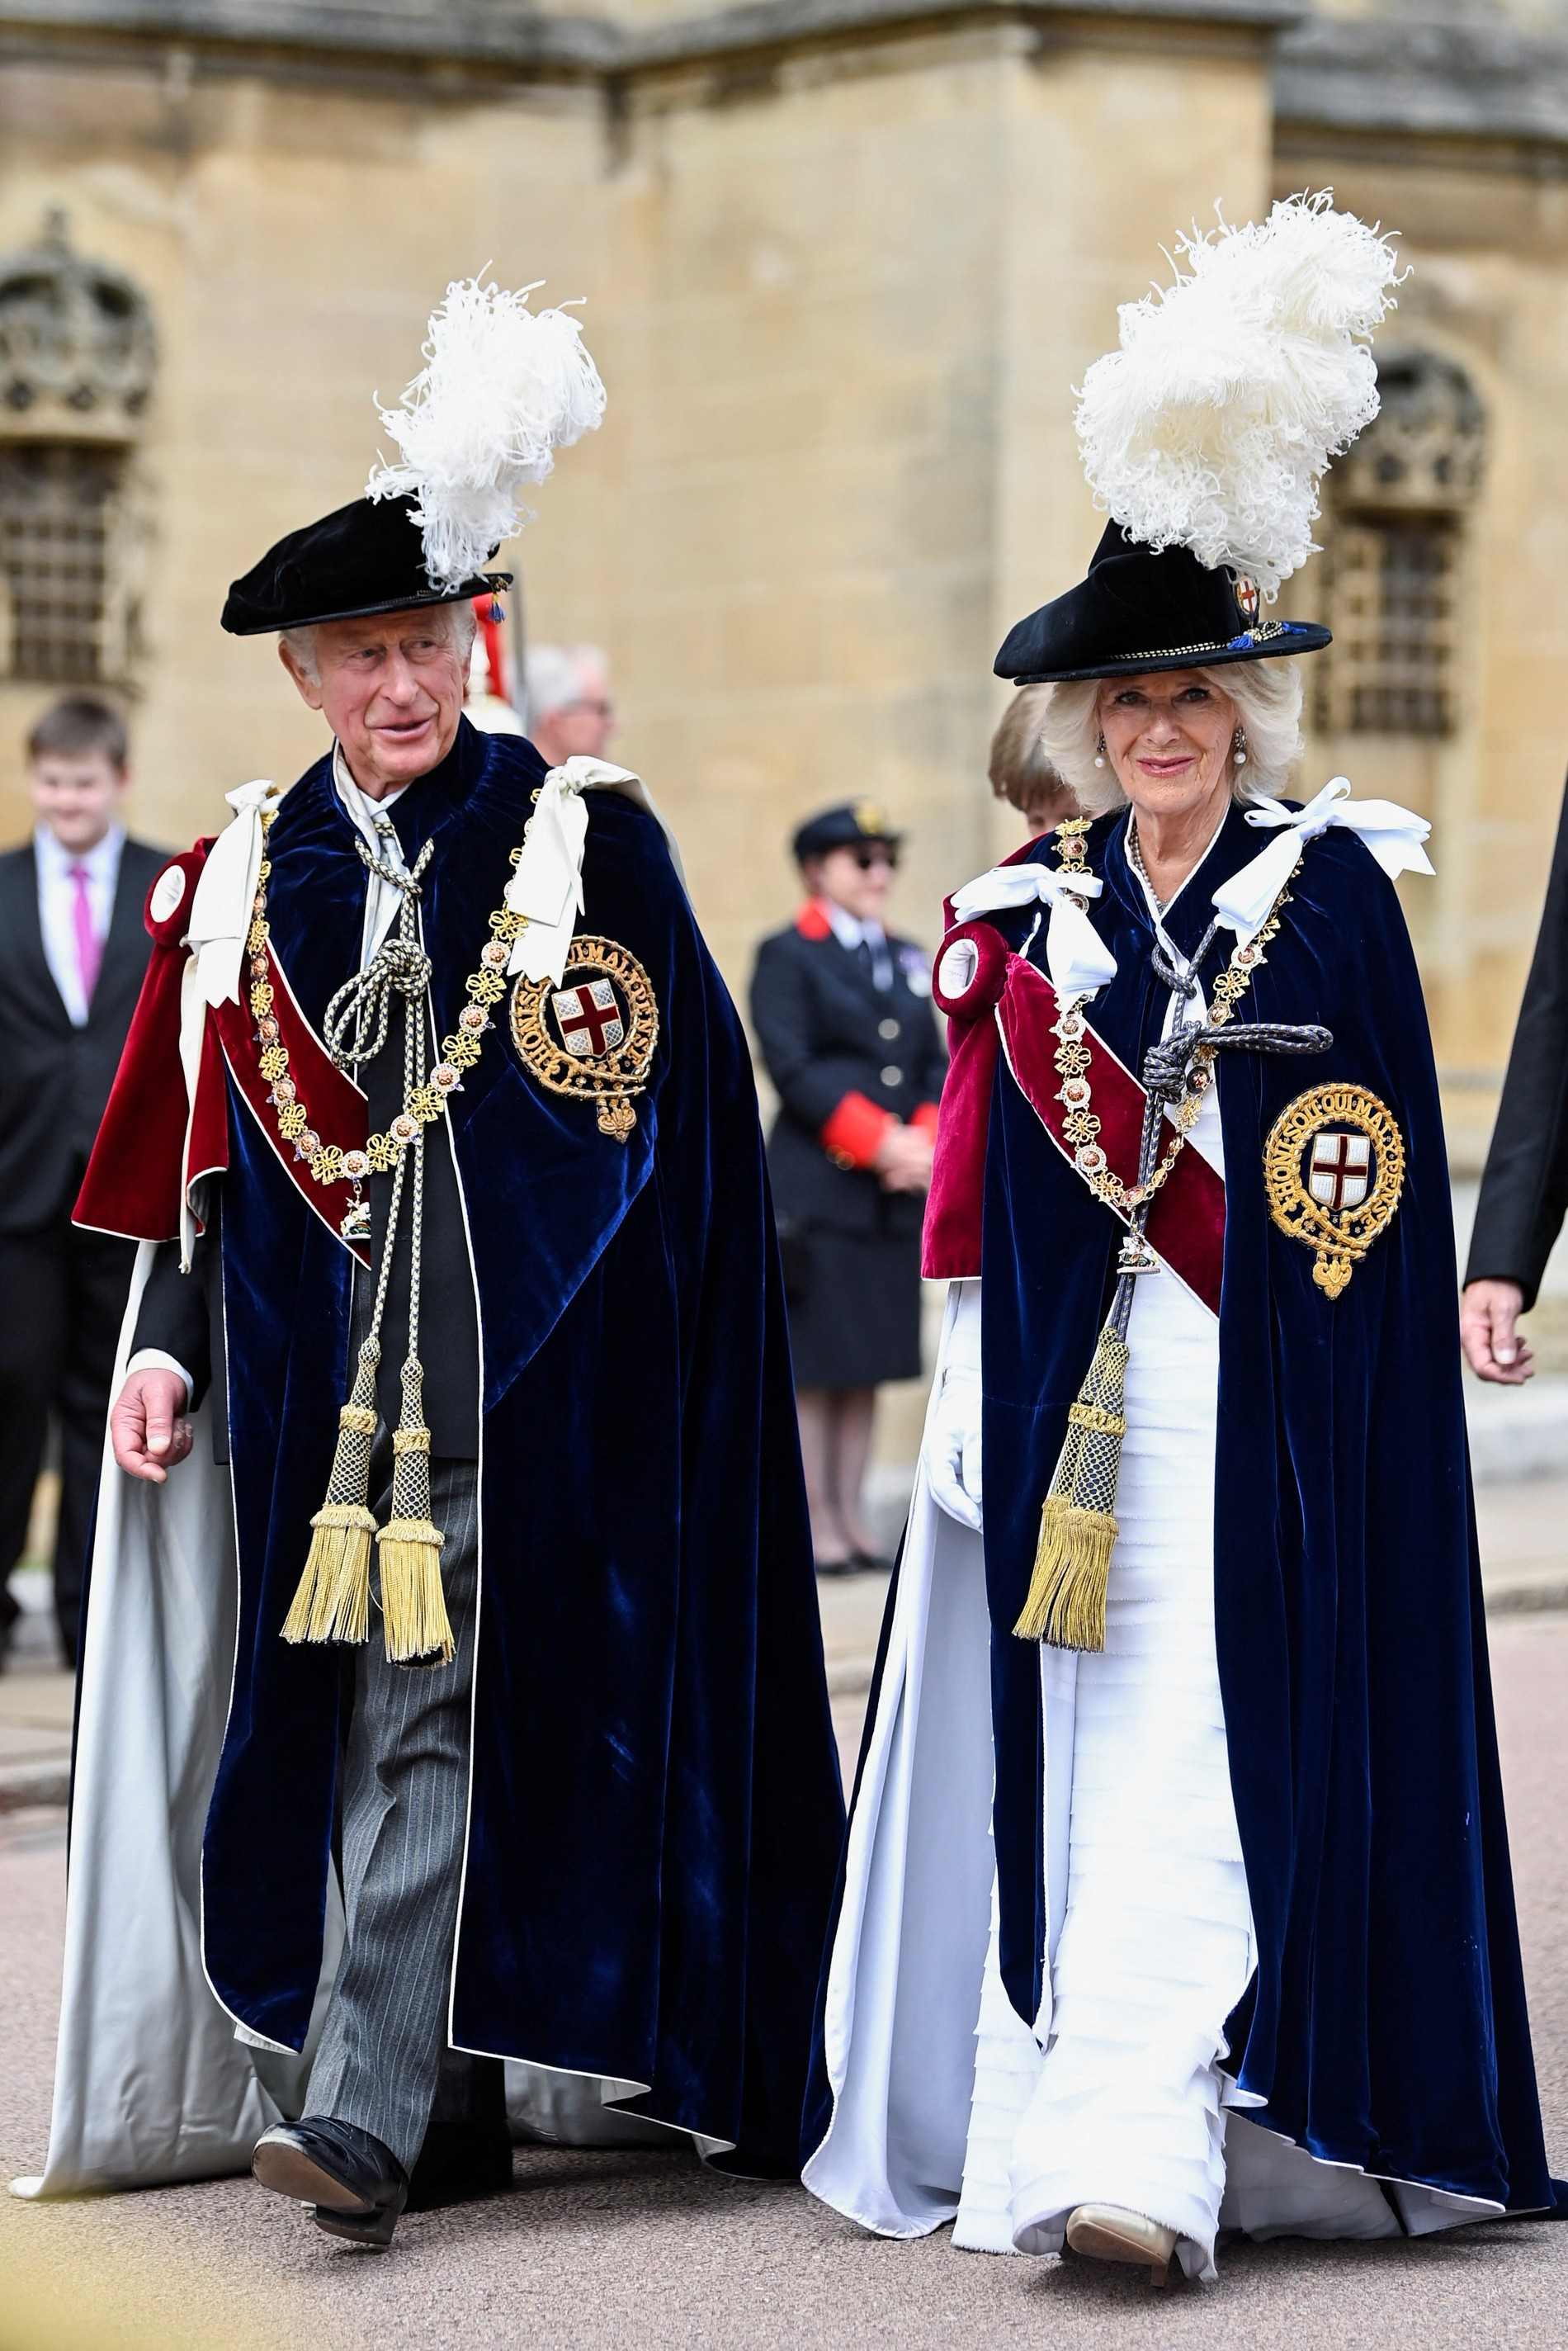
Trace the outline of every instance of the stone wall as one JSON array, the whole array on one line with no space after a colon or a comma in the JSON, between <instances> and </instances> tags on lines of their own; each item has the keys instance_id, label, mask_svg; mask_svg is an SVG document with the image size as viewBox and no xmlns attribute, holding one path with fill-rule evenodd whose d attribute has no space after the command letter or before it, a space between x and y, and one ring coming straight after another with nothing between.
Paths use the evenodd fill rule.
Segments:
<instances>
[{"instance_id":1,"label":"stone wall","mask_svg":"<svg viewBox=\"0 0 1568 2351\"><path fill-rule=\"evenodd\" d=\"M779 43L746 66L677 63L610 89L584 77L442 83L381 71L297 73L254 57L62 52L0 65L0 248L27 243L47 206L64 205L76 247L130 271L154 306L162 358L140 460L153 533L148 564L148 658L136 715L140 829L172 842L223 820L222 792L254 774L293 774L316 752L317 722L293 701L268 643L224 639L215 623L225 583L276 534L358 491L377 444L371 391L395 395L416 365L424 316L450 277L489 264L508 283L545 277L547 299L586 296L586 332L611 392L603 431L564 458L522 547L529 629L608 646L625 713L618 754L645 773L680 831L700 911L732 984L743 986L754 938L787 915L794 893L783 841L813 804L869 792L914 833L898 912L908 928L931 936L940 893L1019 834L992 810L983 758L1002 692L989 676L992 650L1012 618L1077 575L1099 528L1073 456L1071 385L1115 334L1115 305L1148 281L1160 240L1222 199L1232 218L1253 212L1267 186L1269 118L1265 56L1245 9L1221 6L1133 26L1073 17L1047 37L996 10L835 41ZM0 826L22 830L16 743L40 694L0 687Z\"/></svg>"}]
</instances>

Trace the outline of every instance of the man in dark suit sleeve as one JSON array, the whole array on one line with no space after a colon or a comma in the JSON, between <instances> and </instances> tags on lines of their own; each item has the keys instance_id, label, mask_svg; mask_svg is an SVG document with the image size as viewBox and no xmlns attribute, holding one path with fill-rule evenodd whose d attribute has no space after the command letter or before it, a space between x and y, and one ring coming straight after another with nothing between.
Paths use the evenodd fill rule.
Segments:
<instances>
[{"instance_id":1,"label":"man in dark suit sleeve","mask_svg":"<svg viewBox=\"0 0 1568 2351\"><path fill-rule=\"evenodd\" d=\"M7 1435L0 1459L0 1643L17 1613L4 1583L22 1554L51 1411L61 1430L61 1493L54 1569L57 1617L67 1659L74 1665L83 1572L116 1348L134 1254L133 1243L71 1227L70 1216L140 988L151 948L142 916L148 889L166 861L161 852L127 838L119 814L129 780L127 733L118 710L94 695L68 695L45 714L28 739L29 779L37 821L32 842L0 858L0 1407Z\"/></svg>"},{"instance_id":2,"label":"man in dark suit sleeve","mask_svg":"<svg viewBox=\"0 0 1568 2351\"><path fill-rule=\"evenodd\" d=\"M1466 1273L1460 1332L1467 1358L1479 1377L1499 1384L1521 1384L1532 1375L1532 1349L1516 1332L1517 1317L1533 1306L1550 1254L1568 1209L1568 804L1566 799L1555 844L1543 913L1511 1049L1499 1113L1482 1179Z\"/></svg>"}]
</instances>

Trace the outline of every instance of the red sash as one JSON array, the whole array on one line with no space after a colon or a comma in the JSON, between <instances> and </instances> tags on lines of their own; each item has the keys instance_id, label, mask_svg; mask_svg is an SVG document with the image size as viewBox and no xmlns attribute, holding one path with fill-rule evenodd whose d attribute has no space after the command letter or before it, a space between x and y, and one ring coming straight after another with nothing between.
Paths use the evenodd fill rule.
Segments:
<instances>
[{"instance_id":1,"label":"red sash","mask_svg":"<svg viewBox=\"0 0 1568 2351\"><path fill-rule=\"evenodd\" d=\"M932 996L953 1024L952 1064L941 1101L932 1186L927 1211L924 1270L929 1278L967 1278L981 1271L980 1228L986 1131L999 1041L1015 1081L1064 1157L1076 1169L1074 1149L1063 1134L1067 1107L1058 1099L1063 1081L1055 1066L1058 998L1044 973L1007 948L993 925L977 921L949 935L939 957ZM1147 1232L1151 1248L1216 1316L1220 1310L1225 1218L1225 1182L1198 1152L1184 1147L1151 1207ZM1146 1090L1086 1021L1083 1041L1091 1057L1087 1080L1109 1170L1129 1189L1136 1182ZM973 944L974 968L961 987L943 988L948 953L958 939Z\"/></svg>"},{"instance_id":2,"label":"red sash","mask_svg":"<svg viewBox=\"0 0 1568 2351\"><path fill-rule=\"evenodd\" d=\"M74 1214L78 1225L160 1243L179 1237L182 1205L202 1176L227 1169L228 1136L223 1065L284 1169L308 1205L340 1239L338 1222L351 1196L346 1185L323 1186L311 1176L304 1156L282 1136L259 1064L261 1046L249 1006L249 964L241 976L243 1002L225 1002L207 1014L193 1101L181 1058L182 979L189 955L182 938L190 900L210 842L170 862L185 873L186 887L165 917L146 919L154 944L148 972ZM363 1148L368 1126L365 1096L334 1063L300 1008L269 946L268 960L280 1039L290 1055L290 1071L321 1142ZM369 1263L367 1249L353 1251Z\"/></svg>"},{"instance_id":3,"label":"red sash","mask_svg":"<svg viewBox=\"0 0 1568 2351\"><path fill-rule=\"evenodd\" d=\"M298 1005L269 943L267 949L268 978L275 993L272 1013L289 1057L289 1071L318 1141L347 1150L364 1147L368 1132L366 1095L335 1063ZM261 1045L249 1003L248 966L241 979L243 1002L224 1001L210 1017L209 1036L215 1028L234 1086L254 1114L262 1134L303 1198L340 1240L339 1220L349 1206L351 1194L347 1183L322 1186L311 1174L303 1151L281 1135L275 1107L268 1101L273 1089L260 1071ZM347 1244L363 1263L369 1263L369 1249Z\"/></svg>"}]
</instances>

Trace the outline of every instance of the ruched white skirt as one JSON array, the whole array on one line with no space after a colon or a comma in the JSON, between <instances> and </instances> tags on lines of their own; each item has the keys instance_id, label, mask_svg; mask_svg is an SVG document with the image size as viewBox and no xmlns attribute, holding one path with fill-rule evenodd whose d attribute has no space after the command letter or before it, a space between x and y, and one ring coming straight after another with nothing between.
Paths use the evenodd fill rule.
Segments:
<instances>
[{"instance_id":1,"label":"ruched white skirt","mask_svg":"<svg viewBox=\"0 0 1568 2351\"><path fill-rule=\"evenodd\" d=\"M1214 1316L1166 1269L1139 1279L1129 1332L1127 1408L1104 1653L1077 1659L1066 1907L1052 1970L1051 2028L1044 2057L1004 1997L997 1970L994 1919L977 2034L975 2088L956 2242L1041 2254L1060 2251L1069 2213L1083 2202L1110 2202L1175 2229L1186 2273L1210 2279L1227 2183L1227 2126L1269 2171L1266 2217L1312 2234L1397 2234L1398 2226L1375 2181L1332 2168L1224 2113L1225 2024L1253 1970L1251 1908L1231 1788L1215 1643L1212 1559L1219 1330ZM1265 2209L1226 2213L1226 2219L1266 2228Z\"/></svg>"},{"instance_id":2,"label":"ruched white skirt","mask_svg":"<svg viewBox=\"0 0 1568 2351\"><path fill-rule=\"evenodd\" d=\"M1232 1797L1214 1638L1212 1530L1219 1331L1214 1316L1165 1270L1139 1279L1129 1334L1127 1412L1104 1653L1078 1659L1067 1904L1053 1973L1052 2040L1012 2146L1010 2167L1013 2241L1027 2252L1056 2251L1070 2210L1084 2201L1112 2202L1172 2227L1193 2250L1195 2273L1210 2267L1225 2178L1218 2069L1225 2022L1251 1973L1251 1908Z\"/></svg>"}]
</instances>

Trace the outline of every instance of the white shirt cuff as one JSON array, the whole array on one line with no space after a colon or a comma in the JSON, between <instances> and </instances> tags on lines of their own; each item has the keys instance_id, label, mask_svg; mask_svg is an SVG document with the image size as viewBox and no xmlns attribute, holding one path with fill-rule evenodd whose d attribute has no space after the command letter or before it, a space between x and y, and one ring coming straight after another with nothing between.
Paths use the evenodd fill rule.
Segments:
<instances>
[{"instance_id":1,"label":"white shirt cuff","mask_svg":"<svg viewBox=\"0 0 1568 2351\"><path fill-rule=\"evenodd\" d=\"M189 1411L193 1389L193 1380L187 1369L173 1355L156 1348L144 1348L135 1352L128 1360L125 1369L127 1377L137 1372L157 1368L176 1373L185 1382L185 1398L180 1409L183 1412Z\"/></svg>"}]
</instances>

